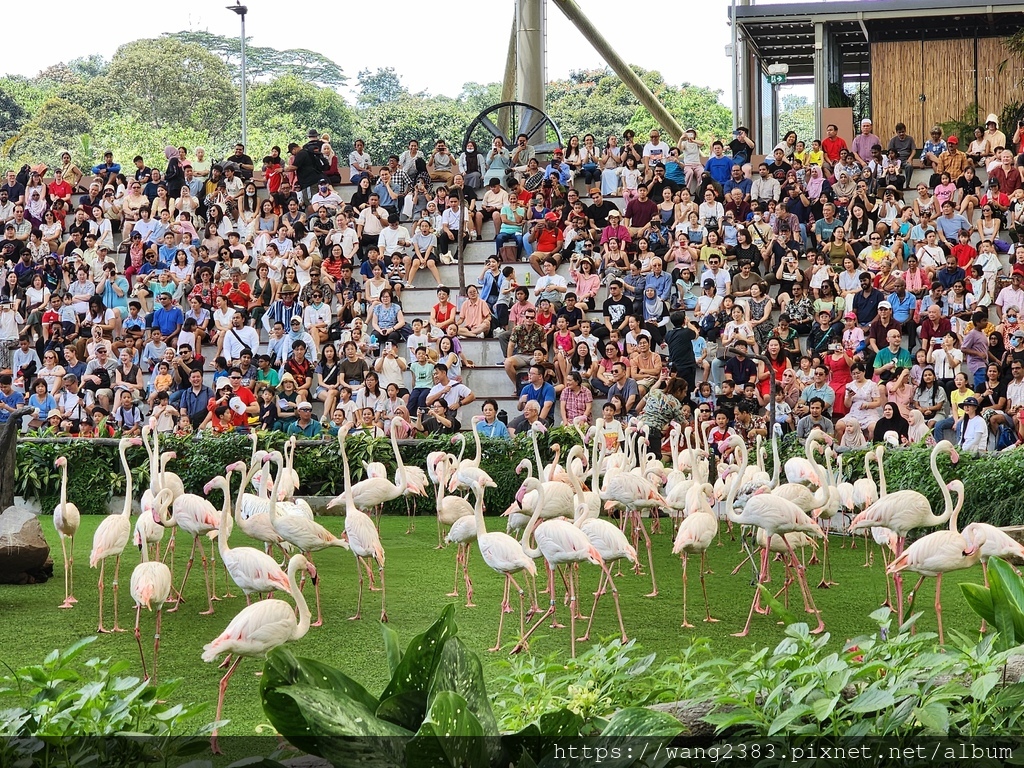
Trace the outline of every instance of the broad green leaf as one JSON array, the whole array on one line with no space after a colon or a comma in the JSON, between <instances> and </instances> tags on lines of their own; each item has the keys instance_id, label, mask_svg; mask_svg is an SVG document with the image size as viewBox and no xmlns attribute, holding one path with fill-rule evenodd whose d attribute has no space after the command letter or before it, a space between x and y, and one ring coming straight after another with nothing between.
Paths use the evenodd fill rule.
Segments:
<instances>
[{"instance_id":1,"label":"broad green leaf","mask_svg":"<svg viewBox=\"0 0 1024 768\"><path fill-rule=\"evenodd\" d=\"M292 685L279 689L280 696L294 700L306 725L303 741L315 744L316 750L307 750L339 766L356 765L378 768L391 768L403 765L405 748L408 739L414 735L405 729L379 718L353 699L335 699L329 691L304 685ZM278 727L274 714L267 712L272 724ZM290 736L281 731L294 745L299 746Z\"/></svg>"},{"instance_id":2,"label":"broad green leaf","mask_svg":"<svg viewBox=\"0 0 1024 768\"><path fill-rule=\"evenodd\" d=\"M675 737L684 731L684 726L675 718L668 713L637 707L632 707L619 710L609 719L608 724L602 731L602 737L625 737L656 736Z\"/></svg>"},{"instance_id":3,"label":"broad green leaf","mask_svg":"<svg viewBox=\"0 0 1024 768\"><path fill-rule=\"evenodd\" d=\"M1000 649L1005 650L1018 644L1024 637L1024 615L1015 603L1013 587L1013 582L1018 578L1010 572L1010 579L1006 578L1005 573L996 563L998 559L993 559L990 563L995 565L989 571L989 585L994 613L994 624L1000 634ZM1006 571L1011 571L1007 566Z\"/></svg>"},{"instance_id":4,"label":"broad green leaf","mask_svg":"<svg viewBox=\"0 0 1024 768\"><path fill-rule=\"evenodd\" d=\"M546 738L554 740L577 737L583 721L581 717L567 708L563 708L552 712L547 712L540 717L538 723L541 735Z\"/></svg>"},{"instance_id":5,"label":"broad green leaf","mask_svg":"<svg viewBox=\"0 0 1024 768\"><path fill-rule=\"evenodd\" d=\"M844 708L847 712L858 713L864 713L873 712L890 707L895 703L895 699L892 693L886 690L872 687L865 690L860 694Z\"/></svg>"},{"instance_id":6,"label":"broad green leaf","mask_svg":"<svg viewBox=\"0 0 1024 768\"><path fill-rule=\"evenodd\" d=\"M839 699L839 695L835 695L828 697L823 697L816 700L810 705L814 716L819 722L823 722L829 719L832 714Z\"/></svg>"},{"instance_id":7,"label":"broad green leaf","mask_svg":"<svg viewBox=\"0 0 1024 768\"><path fill-rule=\"evenodd\" d=\"M402 657L402 652L400 646L397 632L386 624L380 624L389 668L389 673L393 676L398 667Z\"/></svg>"},{"instance_id":8,"label":"broad green leaf","mask_svg":"<svg viewBox=\"0 0 1024 768\"><path fill-rule=\"evenodd\" d=\"M913 714L921 724L928 730L937 734L947 734L949 730L949 712L946 706L937 701L932 701L922 707L914 708Z\"/></svg>"},{"instance_id":9,"label":"broad green leaf","mask_svg":"<svg viewBox=\"0 0 1024 768\"><path fill-rule=\"evenodd\" d=\"M463 697L487 736L498 736L499 732L497 723L486 688L481 661L458 637L451 637L445 644L431 684L427 705L432 708L436 696L443 691L453 691Z\"/></svg>"},{"instance_id":10,"label":"broad green leaf","mask_svg":"<svg viewBox=\"0 0 1024 768\"><path fill-rule=\"evenodd\" d=\"M439 765L448 768L461 768L465 766L486 766L489 762L486 756L483 728L470 710L466 700L458 694L451 691L440 691L433 698L426 719L407 749L408 763L409 768L432 768Z\"/></svg>"},{"instance_id":11,"label":"broad green leaf","mask_svg":"<svg viewBox=\"0 0 1024 768\"><path fill-rule=\"evenodd\" d=\"M758 583L757 589L760 590L762 599L776 616L786 625L788 630L797 623L797 619L795 615L786 608L780 601L776 600L770 590L763 584Z\"/></svg>"},{"instance_id":12,"label":"broad green leaf","mask_svg":"<svg viewBox=\"0 0 1024 768\"><path fill-rule=\"evenodd\" d=\"M1024 611L1024 582L1008 563L1000 558L991 558L988 563L989 584L994 577L999 580L1004 592L1019 610Z\"/></svg>"},{"instance_id":13,"label":"broad green leaf","mask_svg":"<svg viewBox=\"0 0 1024 768\"><path fill-rule=\"evenodd\" d=\"M812 707L805 705L793 706L783 711L771 724L766 735L771 736L778 732L788 728L789 725L812 712Z\"/></svg>"},{"instance_id":14,"label":"broad green leaf","mask_svg":"<svg viewBox=\"0 0 1024 768\"><path fill-rule=\"evenodd\" d=\"M980 585L972 583L960 583L960 588L966 601L973 612L989 623L995 624L995 613L990 589Z\"/></svg>"},{"instance_id":15,"label":"broad green leaf","mask_svg":"<svg viewBox=\"0 0 1024 768\"><path fill-rule=\"evenodd\" d=\"M427 698L430 682L439 661L446 641L455 634L454 606L450 603L444 609L440 617L424 632L412 640L393 674L392 678L382 695L377 710L377 716L395 723L413 731L417 731L426 714Z\"/></svg>"},{"instance_id":16,"label":"broad green leaf","mask_svg":"<svg viewBox=\"0 0 1024 768\"><path fill-rule=\"evenodd\" d=\"M975 699L980 702L984 700L992 689L1001 679L1001 674L997 672L990 672L975 679L972 683L970 687L971 696Z\"/></svg>"}]
</instances>

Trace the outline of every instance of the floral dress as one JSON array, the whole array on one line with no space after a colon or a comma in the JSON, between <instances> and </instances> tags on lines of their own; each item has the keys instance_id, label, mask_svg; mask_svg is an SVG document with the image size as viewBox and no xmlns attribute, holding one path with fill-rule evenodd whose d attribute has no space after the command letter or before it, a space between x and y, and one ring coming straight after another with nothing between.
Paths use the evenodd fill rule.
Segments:
<instances>
[{"instance_id":1,"label":"floral dress","mask_svg":"<svg viewBox=\"0 0 1024 768\"><path fill-rule=\"evenodd\" d=\"M751 321L758 321L764 318L766 310L770 297L766 296L759 301L753 299L748 297L747 302ZM754 326L754 336L759 349L763 350L768 340L771 336L773 330L770 322L766 322L758 325Z\"/></svg>"}]
</instances>

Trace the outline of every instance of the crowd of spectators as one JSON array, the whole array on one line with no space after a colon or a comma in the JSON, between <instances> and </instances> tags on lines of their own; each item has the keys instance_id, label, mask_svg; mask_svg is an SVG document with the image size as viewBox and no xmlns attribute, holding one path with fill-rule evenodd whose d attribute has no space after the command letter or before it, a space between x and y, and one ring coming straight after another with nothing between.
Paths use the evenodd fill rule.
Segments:
<instances>
[{"instance_id":1,"label":"crowd of spectators","mask_svg":"<svg viewBox=\"0 0 1024 768\"><path fill-rule=\"evenodd\" d=\"M74 435L134 433L147 418L162 432L274 429L310 438L335 434L342 425L370 435L448 432L470 426L463 409L478 398L465 382L467 339L494 337L500 342L516 413L509 417L496 399L485 399L476 429L501 438L537 423L637 420L656 433L675 421L706 423L717 441L735 431L745 438L822 428L846 448L885 438L901 444L951 433L965 450L989 450L1019 443L1024 433L1024 245L1021 127L1007 140L992 114L966 151L937 127L921 148L900 123L885 141L866 118L850 147L831 124L824 139L805 142L791 132L759 163L746 128L707 146L690 130L671 145L654 129L645 143L629 131L598 146L590 133L541 160L523 135L510 148L497 138L486 151L469 141L457 154L442 140L423 151L416 141L378 167L358 139L345 162L319 132L255 162L242 145L215 164L202 148L166 147L160 170L136 156L124 171L109 152L87 178L66 152L56 166L13 169L0 187L0 261L0 422L22 403L36 408L26 427ZM490 237L494 252L461 297L442 285L440 267L458 260L462 244ZM438 296L427 317L406 318L402 292L430 285Z\"/></svg>"}]
</instances>

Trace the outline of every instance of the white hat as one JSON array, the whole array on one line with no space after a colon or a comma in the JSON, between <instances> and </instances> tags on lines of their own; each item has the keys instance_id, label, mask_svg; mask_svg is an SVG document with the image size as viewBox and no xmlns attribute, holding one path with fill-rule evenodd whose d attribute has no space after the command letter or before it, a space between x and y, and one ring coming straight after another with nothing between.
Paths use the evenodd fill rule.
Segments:
<instances>
[{"instance_id":1,"label":"white hat","mask_svg":"<svg viewBox=\"0 0 1024 768\"><path fill-rule=\"evenodd\" d=\"M229 408L238 415L243 415L246 411L246 405L239 397L235 396L230 399L229 404Z\"/></svg>"},{"instance_id":2,"label":"white hat","mask_svg":"<svg viewBox=\"0 0 1024 768\"><path fill-rule=\"evenodd\" d=\"M998 129L998 119L996 114L990 113L986 118L986 124L991 123L995 124Z\"/></svg>"},{"instance_id":3,"label":"white hat","mask_svg":"<svg viewBox=\"0 0 1024 768\"><path fill-rule=\"evenodd\" d=\"M871 119L867 118L865 118L861 120L861 125L871 125L872 123Z\"/></svg>"},{"instance_id":4,"label":"white hat","mask_svg":"<svg viewBox=\"0 0 1024 768\"><path fill-rule=\"evenodd\" d=\"M229 378L222 376L217 379L215 383L215 390L219 390L225 387L230 387L231 385Z\"/></svg>"}]
</instances>

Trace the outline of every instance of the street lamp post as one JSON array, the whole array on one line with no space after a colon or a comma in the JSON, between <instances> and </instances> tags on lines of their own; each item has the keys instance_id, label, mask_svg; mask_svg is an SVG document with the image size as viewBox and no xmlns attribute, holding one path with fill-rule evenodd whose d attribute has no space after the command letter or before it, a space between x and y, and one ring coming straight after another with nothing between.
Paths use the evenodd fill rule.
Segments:
<instances>
[{"instance_id":1,"label":"street lamp post","mask_svg":"<svg viewBox=\"0 0 1024 768\"><path fill-rule=\"evenodd\" d=\"M240 43L241 55L241 143L247 146L247 111L246 90L247 86L246 75L246 48L245 19L247 11L247 6L239 4L227 7L227 9L234 12L240 17L241 25Z\"/></svg>"}]
</instances>

